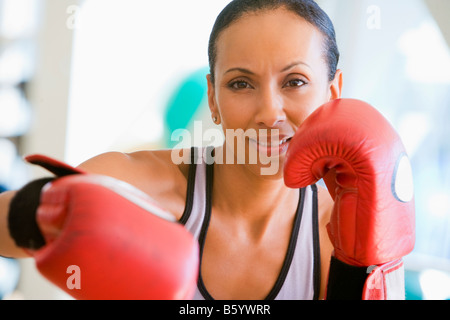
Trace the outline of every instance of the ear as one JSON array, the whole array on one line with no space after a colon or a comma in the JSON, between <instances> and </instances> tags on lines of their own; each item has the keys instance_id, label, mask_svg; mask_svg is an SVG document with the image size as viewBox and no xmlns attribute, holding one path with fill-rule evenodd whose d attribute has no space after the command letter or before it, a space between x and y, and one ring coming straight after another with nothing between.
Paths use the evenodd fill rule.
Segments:
<instances>
[{"instance_id":1,"label":"ear","mask_svg":"<svg viewBox=\"0 0 450 320\"><path fill-rule=\"evenodd\" d=\"M338 69L336 72L334 79L330 82L329 93L329 101L341 98L342 94L343 81L343 77L342 70Z\"/></svg>"},{"instance_id":2,"label":"ear","mask_svg":"<svg viewBox=\"0 0 450 320\"><path fill-rule=\"evenodd\" d=\"M217 105L215 95L215 87L213 83L211 81L211 75L209 74L205 77L207 77L207 85L208 91L207 89L208 101L209 108L210 110L212 115L219 115L219 111Z\"/></svg>"}]
</instances>

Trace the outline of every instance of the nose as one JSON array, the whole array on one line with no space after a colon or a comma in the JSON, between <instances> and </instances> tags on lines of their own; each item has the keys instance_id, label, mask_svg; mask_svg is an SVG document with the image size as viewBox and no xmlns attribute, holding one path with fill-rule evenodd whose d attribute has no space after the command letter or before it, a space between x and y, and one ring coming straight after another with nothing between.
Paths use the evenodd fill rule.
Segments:
<instances>
[{"instance_id":1,"label":"nose","mask_svg":"<svg viewBox=\"0 0 450 320\"><path fill-rule=\"evenodd\" d=\"M271 88L267 88L261 91L258 100L258 107L255 116L255 121L258 125L258 126L271 128L275 127L280 123L286 120L286 115L284 111L283 100L281 95L275 89Z\"/></svg>"}]
</instances>

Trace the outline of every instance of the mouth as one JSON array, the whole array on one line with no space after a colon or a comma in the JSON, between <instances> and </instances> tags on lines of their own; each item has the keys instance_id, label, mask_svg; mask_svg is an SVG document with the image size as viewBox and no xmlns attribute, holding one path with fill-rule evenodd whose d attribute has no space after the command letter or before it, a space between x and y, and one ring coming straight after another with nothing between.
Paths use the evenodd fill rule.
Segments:
<instances>
[{"instance_id":1,"label":"mouth","mask_svg":"<svg viewBox=\"0 0 450 320\"><path fill-rule=\"evenodd\" d=\"M271 157L284 155L287 151L290 142L293 136L265 137L260 136L256 139L252 138L249 138L249 145L257 150L259 154L262 154Z\"/></svg>"}]
</instances>

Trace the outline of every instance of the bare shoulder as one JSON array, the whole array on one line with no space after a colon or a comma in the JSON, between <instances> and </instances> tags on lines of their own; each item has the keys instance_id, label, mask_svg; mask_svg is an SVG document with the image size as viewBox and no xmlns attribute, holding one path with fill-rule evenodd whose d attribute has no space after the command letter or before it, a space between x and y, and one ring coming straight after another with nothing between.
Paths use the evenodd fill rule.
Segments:
<instances>
[{"instance_id":1,"label":"bare shoulder","mask_svg":"<svg viewBox=\"0 0 450 320\"><path fill-rule=\"evenodd\" d=\"M104 153L94 157L80 164L78 167L90 173L101 174L111 176L119 179L126 180L132 179L134 175L138 174L141 175L144 173L152 175L156 177L160 177L172 171L183 171L184 168L183 163L175 163L172 159L172 150L147 150L130 153L114 152ZM188 154L188 150L181 150L180 152L185 155Z\"/></svg>"},{"instance_id":2,"label":"bare shoulder","mask_svg":"<svg viewBox=\"0 0 450 320\"><path fill-rule=\"evenodd\" d=\"M173 150L146 150L131 153L111 152L98 155L82 163L78 167L89 173L98 174L109 176L128 183L145 192L178 217L184 208L184 204L189 166L188 162L190 155L190 150L178 150L174 160Z\"/></svg>"}]
</instances>

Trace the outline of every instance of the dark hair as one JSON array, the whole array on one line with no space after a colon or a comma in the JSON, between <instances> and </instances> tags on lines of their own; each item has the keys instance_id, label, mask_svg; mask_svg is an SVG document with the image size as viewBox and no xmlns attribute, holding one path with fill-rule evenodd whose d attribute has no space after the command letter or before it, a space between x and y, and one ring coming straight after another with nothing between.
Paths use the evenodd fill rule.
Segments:
<instances>
[{"instance_id":1,"label":"dark hair","mask_svg":"<svg viewBox=\"0 0 450 320\"><path fill-rule=\"evenodd\" d=\"M312 0L233 0L224 8L217 18L210 36L208 50L211 81L214 85L215 77L214 69L216 61L217 51L217 39L221 32L245 14L258 11L275 9L283 7L295 13L319 29L325 38L324 45L326 51L325 56L329 71L329 81L333 80L335 76L339 59L339 52L336 40L335 30L332 22L326 13Z\"/></svg>"}]
</instances>

